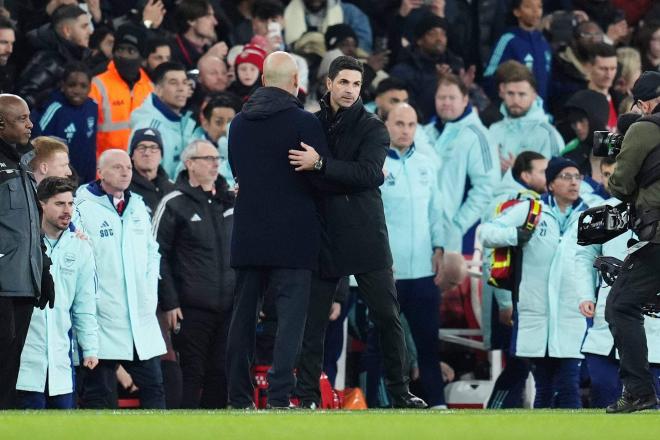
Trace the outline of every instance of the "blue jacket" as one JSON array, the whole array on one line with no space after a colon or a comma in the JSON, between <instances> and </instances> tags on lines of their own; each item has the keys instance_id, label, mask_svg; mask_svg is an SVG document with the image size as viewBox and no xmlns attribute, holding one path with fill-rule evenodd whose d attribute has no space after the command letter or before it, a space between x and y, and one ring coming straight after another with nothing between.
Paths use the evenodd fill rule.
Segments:
<instances>
[{"instance_id":1,"label":"blue jacket","mask_svg":"<svg viewBox=\"0 0 660 440\"><path fill-rule=\"evenodd\" d=\"M55 136L65 140L69 148L69 155L71 164L80 177L80 182L86 183L96 179L96 138L98 114L98 106L90 97L80 106L72 106L59 90L55 90L44 106L45 110L41 114L33 115L35 135Z\"/></svg>"},{"instance_id":2,"label":"blue jacket","mask_svg":"<svg viewBox=\"0 0 660 440\"><path fill-rule=\"evenodd\" d=\"M507 158L510 152L514 157L524 151L534 151L543 155L547 158L558 156L565 146L561 135L549 122L549 118L543 109L543 101L539 96L526 114L520 117L511 118L503 102L499 111L505 118L489 126L490 141L498 148L501 155Z\"/></svg>"},{"instance_id":3,"label":"blue jacket","mask_svg":"<svg viewBox=\"0 0 660 440\"><path fill-rule=\"evenodd\" d=\"M442 235L440 191L437 184L437 171L432 160L427 156L417 151L414 145L402 155L395 148L390 148L385 162L386 178L381 190L390 245L394 262L394 275L397 280L414 279L433 276L434 274L431 262L434 247L443 247Z\"/></svg>"},{"instance_id":4,"label":"blue jacket","mask_svg":"<svg viewBox=\"0 0 660 440\"><path fill-rule=\"evenodd\" d=\"M98 328L96 318L96 297L97 291L96 276L93 252L88 242L77 237L73 231L65 230L57 241L44 238L48 256L52 259L51 273L56 287L56 299L54 309L34 309L22 354L16 389L34 392L47 393L52 396L73 393L72 348L71 329L75 329L77 340L84 357L97 356L99 348L98 341ZM44 389L48 382L48 390Z\"/></svg>"},{"instance_id":5,"label":"blue jacket","mask_svg":"<svg viewBox=\"0 0 660 440\"><path fill-rule=\"evenodd\" d=\"M499 65L508 60L515 60L528 67L535 77L539 96L546 100L549 86L552 63L552 51L550 46L541 31L526 31L516 26L501 36L494 48L489 62L484 73L485 80L489 81L490 91L494 96L498 93L494 88L494 76Z\"/></svg>"},{"instance_id":6,"label":"blue jacket","mask_svg":"<svg viewBox=\"0 0 660 440\"><path fill-rule=\"evenodd\" d=\"M489 248L484 248L482 262L483 262L482 271L483 276L482 283L482 330L484 343L488 349L491 343L491 328L493 301L495 299L500 310L513 308L511 291L495 287L487 283L490 276L490 261L493 249ZM513 178L511 170L508 170L503 177L501 182L496 188L493 194L493 199L489 205L481 219L482 224L491 221L496 215L496 210L500 204L517 198L523 201L534 199L539 199L540 195Z\"/></svg>"},{"instance_id":7,"label":"blue jacket","mask_svg":"<svg viewBox=\"0 0 660 440\"><path fill-rule=\"evenodd\" d=\"M146 360L165 353L165 346L156 315L160 257L157 243L151 233L151 223L147 209L140 196L126 191L125 196L126 204L123 214L119 216L109 195L104 192L97 181L78 188L76 196L76 226L86 232L94 252L98 276L97 317L99 328L99 359L124 360L133 360L133 346L140 360Z\"/></svg>"},{"instance_id":8,"label":"blue jacket","mask_svg":"<svg viewBox=\"0 0 660 440\"><path fill-rule=\"evenodd\" d=\"M577 226L579 215L587 207L580 199L564 213L560 212L552 196L545 194L543 198L541 218L529 241L522 246L522 270L519 288L519 299L516 305L511 350L514 355L521 357L543 357L547 355L557 358L583 358L581 351L582 342L587 328L587 321L579 312L580 295L577 289L575 273L575 255L577 251ZM480 237L486 247L500 247L517 245L517 227L524 223L529 210L529 203L518 203L490 222L481 225Z\"/></svg>"},{"instance_id":9,"label":"blue jacket","mask_svg":"<svg viewBox=\"0 0 660 440\"><path fill-rule=\"evenodd\" d=\"M462 252L462 237L480 218L484 209L490 202L494 188L501 179L498 155L494 145L489 142L487 129L483 125L475 112L469 106L465 114L456 121L445 123L441 132L436 123L432 122L424 127L440 163L438 183L441 193L443 216L443 227L447 251Z\"/></svg>"},{"instance_id":10,"label":"blue jacket","mask_svg":"<svg viewBox=\"0 0 660 440\"><path fill-rule=\"evenodd\" d=\"M176 180L176 172L180 163L180 154L193 138L193 133L196 124L192 117L192 113L188 112L182 115L177 115L162 102L155 94L151 93L145 100L142 105L132 112L130 120L131 137L136 130L150 127L160 131L163 141L163 158L161 164L172 180Z\"/></svg>"},{"instance_id":11,"label":"blue jacket","mask_svg":"<svg viewBox=\"0 0 660 440\"><path fill-rule=\"evenodd\" d=\"M633 233L629 231L601 245L591 245L579 248L576 255L575 274L580 301L591 301L596 303L596 308L592 326L588 329L581 352L607 356L611 353L614 343L608 324L605 320L605 310L607 297L612 287L606 285L593 267L593 262L597 256L612 256L624 261L627 254L627 241L631 238L636 238ZM647 340L649 363L660 363L660 319L645 317L644 322ZM613 206L617 205L621 202L615 198L610 198L604 203Z\"/></svg>"}]
</instances>

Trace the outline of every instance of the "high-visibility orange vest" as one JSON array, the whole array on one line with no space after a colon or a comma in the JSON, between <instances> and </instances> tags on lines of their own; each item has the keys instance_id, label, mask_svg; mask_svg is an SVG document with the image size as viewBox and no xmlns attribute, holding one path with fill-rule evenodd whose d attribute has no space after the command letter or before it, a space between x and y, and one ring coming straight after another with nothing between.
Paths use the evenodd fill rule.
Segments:
<instances>
[{"instance_id":1,"label":"high-visibility orange vest","mask_svg":"<svg viewBox=\"0 0 660 440\"><path fill-rule=\"evenodd\" d=\"M153 86L145 71L140 69L140 77L131 90L128 85L120 76L113 62L110 62L105 72L93 78L89 97L96 101L98 108L97 152L97 159L107 149L117 148L127 151L130 134L130 116L132 111L141 105L146 98L153 90Z\"/></svg>"},{"instance_id":2,"label":"high-visibility orange vest","mask_svg":"<svg viewBox=\"0 0 660 440\"><path fill-rule=\"evenodd\" d=\"M491 255L491 266L488 284L503 289L512 290L513 277L513 247L504 247L502 248L496 248ZM542 208L541 202L536 199L530 199L530 207L525 222L522 227L527 229L533 231L538 223L541 214ZM495 209L497 215L509 208L521 202L520 198L516 198L502 203Z\"/></svg>"}]
</instances>

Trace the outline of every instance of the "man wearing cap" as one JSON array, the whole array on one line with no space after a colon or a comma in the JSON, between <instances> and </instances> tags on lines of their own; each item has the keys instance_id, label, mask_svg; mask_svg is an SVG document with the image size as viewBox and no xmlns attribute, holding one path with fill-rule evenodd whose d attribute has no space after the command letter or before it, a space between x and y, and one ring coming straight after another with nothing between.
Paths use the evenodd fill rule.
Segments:
<instances>
[{"instance_id":1,"label":"man wearing cap","mask_svg":"<svg viewBox=\"0 0 660 440\"><path fill-rule=\"evenodd\" d=\"M133 131L143 128L154 128L159 130L162 135L163 144L162 157L162 166L171 179L175 179L176 175L181 166L180 154L191 138L196 125L191 112L184 110L190 91L185 69L182 64L174 62L166 62L161 64L154 70L153 75L155 86L153 93L146 98L142 105L133 112L130 117L130 126Z\"/></svg>"},{"instance_id":2,"label":"man wearing cap","mask_svg":"<svg viewBox=\"0 0 660 440\"><path fill-rule=\"evenodd\" d=\"M404 80L414 102L416 102L423 114L420 123L427 123L435 113L434 94L437 88L438 71L458 73L463 67L462 59L450 52L447 48L448 41L447 34L448 24L444 18L430 14L421 19L415 30L416 44L413 49L403 53L401 61L391 69L391 76Z\"/></svg>"},{"instance_id":3,"label":"man wearing cap","mask_svg":"<svg viewBox=\"0 0 660 440\"><path fill-rule=\"evenodd\" d=\"M578 310L579 299L573 267L577 248L577 226L580 213L587 207L579 197L579 188L582 177L575 163L565 158L557 157L551 159L545 172L548 192L542 196L542 211L536 227L532 230L523 227L527 220L532 202L521 202L505 211L500 216L481 226L480 237L485 247L519 246L523 252L518 289L519 297L514 306L511 351L513 356L530 359L536 384L535 408L580 408L579 383L581 358L581 345L587 326L586 320Z\"/></svg>"},{"instance_id":4,"label":"man wearing cap","mask_svg":"<svg viewBox=\"0 0 660 440\"><path fill-rule=\"evenodd\" d=\"M141 67L145 52L145 29L127 24L120 27L115 34L115 42L113 48L113 58L105 72L93 78L91 91L89 96L98 104L97 159L106 149L118 149L127 150L129 144L130 128L129 121L132 111L139 107L153 90L153 86L147 74Z\"/></svg>"},{"instance_id":5,"label":"man wearing cap","mask_svg":"<svg viewBox=\"0 0 660 440\"><path fill-rule=\"evenodd\" d=\"M129 151L133 164L133 173L129 190L140 195L143 199L150 213L153 213L161 199L167 194L174 190L174 184L169 178L167 174L160 164L163 156L163 143L161 135L157 129L149 128L136 130L131 141Z\"/></svg>"},{"instance_id":6,"label":"man wearing cap","mask_svg":"<svg viewBox=\"0 0 660 440\"><path fill-rule=\"evenodd\" d=\"M660 277L656 271L660 260L660 231L657 226L660 215L660 179L644 187L638 185L637 176L646 158L655 147L660 143L660 72L646 71L637 81L632 90L635 104L645 116L630 126L624 138L621 151L617 158L617 166L609 181L609 189L613 196L620 200L633 203L636 211L636 220L640 227L634 229L641 242L647 242L644 246L627 256L621 273L614 284L607 299L605 317L610 327L620 358L619 374L624 387L621 398L606 409L608 413L631 412L655 407L657 403L652 374L649 369L647 344L643 324L642 305L653 301L660 288Z\"/></svg>"}]
</instances>

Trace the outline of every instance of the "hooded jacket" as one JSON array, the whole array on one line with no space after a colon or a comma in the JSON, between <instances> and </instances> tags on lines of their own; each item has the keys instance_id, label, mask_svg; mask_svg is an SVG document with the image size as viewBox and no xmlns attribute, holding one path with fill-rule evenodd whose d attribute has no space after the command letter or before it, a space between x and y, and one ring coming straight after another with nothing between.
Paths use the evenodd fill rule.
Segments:
<instances>
[{"instance_id":1,"label":"hooded jacket","mask_svg":"<svg viewBox=\"0 0 660 440\"><path fill-rule=\"evenodd\" d=\"M149 212L152 217L161 199L175 189L175 184L169 178L167 174L161 166L159 166L155 180L148 180L134 169L132 176L131 184L128 189L133 193L139 194L142 198Z\"/></svg>"},{"instance_id":2,"label":"hooded jacket","mask_svg":"<svg viewBox=\"0 0 660 440\"><path fill-rule=\"evenodd\" d=\"M158 242L161 255L161 265L159 287L159 305L162 310L170 310L183 306L217 312L231 309L234 283L234 273L229 264L230 241L232 232L234 195L228 191L226 181L220 175L215 183L216 195L211 195L198 187L191 187L187 170L183 170L179 175L176 185L176 190L164 197L154 215L153 222L153 234Z\"/></svg>"},{"instance_id":3,"label":"hooded jacket","mask_svg":"<svg viewBox=\"0 0 660 440\"><path fill-rule=\"evenodd\" d=\"M549 123L549 117L543 109L543 101L539 96L527 112L519 117L511 117L504 103L501 104L500 111L505 118L493 124L488 128L491 143L498 147L500 153L504 158L511 154L515 157L524 151L534 151L548 158L559 155L565 146L562 138L558 131Z\"/></svg>"},{"instance_id":4,"label":"hooded jacket","mask_svg":"<svg viewBox=\"0 0 660 440\"><path fill-rule=\"evenodd\" d=\"M285 91L274 87L262 87L255 92L232 121L228 139L228 156L233 175L240 185L240 191L235 204L233 233L231 247L231 267L272 267L314 270L317 266L320 244L320 227L315 198L315 190L308 178L311 173L296 172L288 159L288 151L293 148L300 148L301 141L314 147L321 156L329 156L326 140L320 122L310 113L305 111L297 98Z\"/></svg>"},{"instance_id":5,"label":"hooded jacket","mask_svg":"<svg viewBox=\"0 0 660 440\"><path fill-rule=\"evenodd\" d=\"M585 89L574 94L566 103L564 107L569 114L573 110L578 110L585 114L589 122L589 135L583 142L576 138L567 144L561 155L573 161L579 166L580 172L584 175L591 176L590 154L593 148L593 132L597 130L605 130L609 116L609 107L607 99L603 94L589 89Z\"/></svg>"},{"instance_id":6,"label":"hooded jacket","mask_svg":"<svg viewBox=\"0 0 660 440\"><path fill-rule=\"evenodd\" d=\"M35 53L18 78L16 89L16 94L24 98L30 108L40 108L50 94L57 86L60 81L66 65L75 61L80 62L84 60L88 53L88 49L74 44L59 37L52 28L50 23L28 33L27 38Z\"/></svg>"},{"instance_id":7,"label":"hooded jacket","mask_svg":"<svg viewBox=\"0 0 660 440\"><path fill-rule=\"evenodd\" d=\"M76 192L75 203L77 217L76 224L88 237L94 253L98 279L98 292L96 301L99 343L98 358L110 360L134 360L134 350L140 360L147 360L165 353L165 345L156 316L160 257L157 243L151 234L151 222L145 205L139 195L125 191L124 198L126 205L120 217L112 200L97 181L80 187Z\"/></svg>"}]
</instances>

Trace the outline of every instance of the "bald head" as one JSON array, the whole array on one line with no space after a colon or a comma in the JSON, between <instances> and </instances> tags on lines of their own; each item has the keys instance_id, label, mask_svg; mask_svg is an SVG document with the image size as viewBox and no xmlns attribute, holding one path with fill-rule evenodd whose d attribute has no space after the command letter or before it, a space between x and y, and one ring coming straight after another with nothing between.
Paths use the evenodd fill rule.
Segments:
<instances>
[{"instance_id":1,"label":"bald head","mask_svg":"<svg viewBox=\"0 0 660 440\"><path fill-rule=\"evenodd\" d=\"M395 148L402 152L408 149L413 143L417 126L417 113L413 107L406 103L398 103L386 114L385 124L389 132L391 143L391 147Z\"/></svg>"},{"instance_id":2,"label":"bald head","mask_svg":"<svg viewBox=\"0 0 660 440\"><path fill-rule=\"evenodd\" d=\"M295 59L288 53L280 51L276 51L265 58L263 70L263 80L264 86L271 87L276 87L284 90L294 95L297 95L299 82L298 79L298 68Z\"/></svg>"},{"instance_id":3,"label":"bald head","mask_svg":"<svg viewBox=\"0 0 660 440\"><path fill-rule=\"evenodd\" d=\"M0 138L9 144L19 144L23 145L29 142L33 125L29 118L30 112L27 103L21 97L11 94L0 94Z\"/></svg>"},{"instance_id":4,"label":"bald head","mask_svg":"<svg viewBox=\"0 0 660 440\"><path fill-rule=\"evenodd\" d=\"M129 156L126 151L117 149L110 149L103 152L99 158L97 167L98 173L101 179L101 184L104 190L109 194L117 195L121 194L129 187L132 176L132 164Z\"/></svg>"},{"instance_id":5,"label":"bald head","mask_svg":"<svg viewBox=\"0 0 660 440\"><path fill-rule=\"evenodd\" d=\"M215 55L207 54L200 58L197 65L199 72L199 81L206 90L210 92L216 92L225 91L227 88L229 80L227 74L227 66L224 61Z\"/></svg>"},{"instance_id":6,"label":"bald head","mask_svg":"<svg viewBox=\"0 0 660 440\"><path fill-rule=\"evenodd\" d=\"M446 252L443 257L441 285L439 287L441 291L450 290L462 284L468 274L467 270L467 266L462 255L458 253Z\"/></svg>"}]
</instances>

